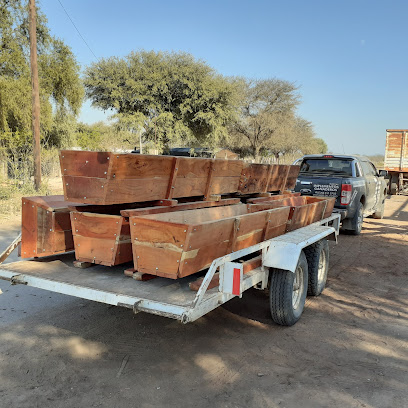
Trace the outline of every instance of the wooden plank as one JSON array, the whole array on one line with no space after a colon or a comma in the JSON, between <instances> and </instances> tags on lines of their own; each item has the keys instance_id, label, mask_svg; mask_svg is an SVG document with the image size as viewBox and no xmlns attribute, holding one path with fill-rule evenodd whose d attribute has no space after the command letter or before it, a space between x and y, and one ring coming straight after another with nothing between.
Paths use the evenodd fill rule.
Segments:
<instances>
[{"instance_id":1,"label":"wooden plank","mask_svg":"<svg viewBox=\"0 0 408 408\"><path fill-rule=\"evenodd\" d=\"M267 191L281 191L283 190L287 175L288 170L288 166L284 165L274 164L275 165L271 165L271 177L270 175Z\"/></svg>"},{"instance_id":2,"label":"wooden plank","mask_svg":"<svg viewBox=\"0 0 408 408\"><path fill-rule=\"evenodd\" d=\"M301 166L295 165L290 165L289 168L287 178L284 187L285 190L290 190L295 188L298 175L299 175L300 167Z\"/></svg>"},{"instance_id":3,"label":"wooden plank","mask_svg":"<svg viewBox=\"0 0 408 408\"><path fill-rule=\"evenodd\" d=\"M48 254L49 255L53 254L54 253L63 253L71 251L75 250L74 249L73 236L71 230L67 231L55 231L53 234L53 251Z\"/></svg>"},{"instance_id":4,"label":"wooden plank","mask_svg":"<svg viewBox=\"0 0 408 408\"><path fill-rule=\"evenodd\" d=\"M301 195L301 193L300 192L290 193L292 192L288 193L284 193L275 195L271 195L266 197L259 197L251 198L246 201L248 203L259 203L280 200L290 197L297 197Z\"/></svg>"},{"instance_id":5,"label":"wooden plank","mask_svg":"<svg viewBox=\"0 0 408 408\"><path fill-rule=\"evenodd\" d=\"M112 164L110 172L110 178L113 179L124 180L158 178L163 178L168 182L174 161L174 157L170 156L145 155L135 154L116 154L112 153L111 156Z\"/></svg>"},{"instance_id":6,"label":"wooden plank","mask_svg":"<svg viewBox=\"0 0 408 408\"><path fill-rule=\"evenodd\" d=\"M180 266L178 274L175 278L181 278L192 274L209 267L214 259L227 254L228 249L229 241L225 241L221 243L213 243L210 245L191 251L183 252L180 262Z\"/></svg>"},{"instance_id":7,"label":"wooden plank","mask_svg":"<svg viewBox=\"0 0 408 408\"><path fill-rule=\"evenodd\" d=\"M218 201L203 201L183 203L173 206L158 206L154 207L124 210L121 211L121 215L126 217L147 215L160 213L182 211L202 208L211 207L215 207L232 205L240 203L239 198L232 198Z\"/></svg>"},{"instance_id":8,"label":"wooden plank","mask_svg":"<svg viewBox=\"0 0 408 408\"><path fill-rule=\"evenodd\" d=\"M53 227L54 231L71 231L71 226L70 213L68 211L64 212L54 213L54 220L53 218L54 223Z\"/></svg>"},{"instance_id":9,"label":"wooden plank","mask_svg":"<svg viewBox=\"0 0 408 408\"><path fill-rule=\"evenodd\" d=\"M212 188L212 182L214 174L215 168L215 164L213 159L210 163L208 170L208 174L207 178L206 185L204 193L204 199L208 199L211 194Z\"/></svg>"},{"instance_id":10,"label":"wooden plank","mask_svg":"<svg viewBox=\"0 0 408 408\"><path fill-rule=\"evenodd\" d=\"M108 266L112 266L116 264L116 254L119 252L124 255L128 255L131 251L131 240L123 241L119 243L104 239L85 237L77 235L78 236L74 236L75 249L76 259L80 261L91 262ZM124 259L123 255L120 259L119 263L129 262L133 259L130 257Z\"/></svg>"},{"instance_id":11,"label":"wooden plank","mask_svg":"<svg viewBox=\"0 0 408 408\"><path fill-rule=\"evenodd\" d=\"M126 216L126 210L130 210L140 208L152 207L157 206L174 206L178 204L178 201L173 199L160 199L162 200L157 200L142 202L125 203L105 205L79 204L81 205L69 205L68 208L69 211L80 212L85 212L101 214L119 215L123 210L125 213L121 215Z\"/></svg>"},{"instance_id":12,"label":"wooden plank","mask_svg":"<svg viewBox=\"0 0 408 408\"><path fill-rule=\"evenodd\" d=\"M259 255L249 260L245 261L242 263L243 267L243 274L247 274L248 273L254 269L258 268L262 266L262 255Z\"/></svg>"},{"instance_id":13,"label":"wooden plank","mask_svg":"<svg viewBox=\"0 0 408 408\"><path fill-rule=\"evenodd\" d=\"M227 252L229 253L235 251L236 244L240 228L242 217L238 217L233 220L233 224L231 229L229 241L228 248Z\"/></svg>"},{"instance_id":14,"label":"wooden plank","mask_svg":"<svg viewBox=\"0 0 408 408\"><path fill-rule=\"evenodd\" d=\"M124 275L129 277L133 277L133 276L136 271L134 268L129 268L124 270Z\"/></svg>"},{"instance_id":15,"label":"wooden plank","mask_svg":"<svg viewBox=\"0 0 408 408\"><path fill-rule=\"evenodd\" d=\"M37 208L37 255L44 256L52 254L55 252L54 243L55 235L53 229L53 213L43 209L44 208Z\"/></svg>"},{"instance_id":16,"label":"wooden plank","mask_svg":"<svg viewBox=\"0 0 408 408\"><path fill-rule=\"evenodd\" d=\"M196 280L189 283L189 286L190 290L194 291L198 291L202 284L204 279L204 277L201 277ZM219 272L216 272L213 277L208 286L207 290L209 290L215 287L218 287L219 285Z\"/></svg>"},{"instance_id":17,"label":"wooden plank","mask_svg":"<svg viewBox=\"0 0 408 408\"><path fill-rule=\"evenodd\" d=\"M73 150L61 150L60 155L61 175L93 177L106 179L107 177L110 161L111 153L107 152L71 151Z\"/></svg>"},{"instance_id":18,"label":"wooden plank","mask_svg":"<svg viewBox=\"0 0 408 408\"><path fill-rule=\"evenodd\" d=\"M173 163L171 171L167 189L166 196L164 196L168 199L171 199L173 195L175 188L175 181L178 173L180 158L176 157L174 158L173 159Z\"/></svg>"},{"instance_id":19,"label":"wooden plank","mask_svg":"<svg viewBox=\"0 0 408 408\"><path fill-rule=\"evenodd\" d=\"M169 223L173 223L176 225L182 224L185 226L203 223L209 221L213 221L228 218L235 217L240 215L247 214L247 205L243 204L235 204L237 205L226 206L210 207L208 208L194 209L187 211L178 211L140 217L143 220L151 220Z\"/></svg>"},{"instance_id":20,"label":"wooden plank","mask_svg":"<svg viewBox=\"0 0 408 408\"><path fill-rule=\"evenodd\" d=\"M136 268L138 272L151 274L176 279L180 263L182 250L168 249L162 247L148 246L138 242L133 241L132 247L133 249L133 259L137 261L137 268Z\"/></svg>"},{"instance_id":21,"label":"wooden plank","mask_svg":"<svg viewBox=\"0 0 408 408\"><path fill-rule=\"evenodd\" d=\"M148 274L139 272L135 272L133 275L133 279L137 280L138 281L148 281L152 279L157 278L157 276L155 275Z\"/></svg>"},{"instance_id":22,"label":"wooden plank","mask_svg":"<svg viewBox=\"0 0 408 408\"><path fill-rule=\"evenodd\" d=\"M180 159L178 175L178 179L192 178L196 178L207 179L209 168L213 159L203 158L194 158L182 157Z\"/></svg>"},{"instance_id":23,"label":"wooden plank","mask_svg":"<svg viewBox=\"0 0 408 408\"><path fill-rule=\"evenodd\" d=\"M267 190L267 182L270 175L270 166L265 164L248 164L243 168L238 191L245 194L262 192Z\"/></svg>"},{"instance_id":24,"label":"wooden plank","mask_svg":"<svg viewBox=\"0 0 408 408\"><path fill-rule=\"evenodd\" d=\"M82 212L71 212L71 218L74 237L78 235L85 237L104 239L115 241L119 239L122 221L122 217L118 216L102 214L98 214ZM127 234L127 239L130 239L130 233Z\"/></svg>"},{"instance_id":25,"label":"wooden plank","mask_svg":"<svg viewBox=\"0 0 408 408\"><path fill-rule=\"evenodd\" d=\"M23 258L29 258L33 257L37 255L37 206L33 203L26 197L22 197L22 233L21 256Z\"/></svg>"},{"instance_id":26,"label":"wooden plank","mask_svg":"<svg viewBox=\"0 0 408 408\"><path fill-rule=\"evenodd\" d=\"M130 238L129 240L119 241L116 245L116 251L114 261L114 265L118 265L124 263L131 262L133 261L132 244Z\"/></svg>"}]
</instances>

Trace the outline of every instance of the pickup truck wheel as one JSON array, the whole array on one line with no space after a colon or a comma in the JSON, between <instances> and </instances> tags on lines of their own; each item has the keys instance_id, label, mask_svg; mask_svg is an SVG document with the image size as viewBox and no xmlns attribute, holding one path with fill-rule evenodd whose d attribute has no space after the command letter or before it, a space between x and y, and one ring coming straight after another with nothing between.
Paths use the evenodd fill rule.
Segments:
<instances>
[{"instance_id":1,"label":"pickup truck wheel","mask_svg":"<svg viewBox=\"0 0 408 408\"><path fill-rule=\"evenodd\" d=\"M355 214L352 220L351 221L351 226L350 233L353 235L358 235L361 233L363 221L363 206L361 202L359 202Z\"/></svg>"},{"instance_id":2,"label":"pickup truck wheel","mask_svg":"<svg viewBox=\"0 0 408 408\"><path fill-rule=\"evenodd\" d=\"M327 278L329 263L329 248L327 239L323 239L309 246L304 249L308 264L308 289L307 294L311 296L317 296L321 294L325 287Z\"/></svg>"},{"instance_id":3,"label":"pickup truck wheel","mask_svg":"<svg viewBox=\"0 0 408 408\"><path fill-rule=\"evenodd\" d=\"M296 273L286 270L272 268L270 272L270 289L269 293L271 317L275 323L285 326L291 326L297 322L301 316L304 308L308 284L308 265L306 257L302 250L295 272Z\"/></svg>"},{"instance_id":4,"label":"pickup truck wheel","mask_svg":"<svg viewBox=\"0 0 408 408\"><path fill-rule=\"evenodd\" d=\"M385 205L383 201L381 205L381 206L378 210L373 213L372 218L377 219L382 219L384 215L384 207Z\"/></svg>"}]
</instances>

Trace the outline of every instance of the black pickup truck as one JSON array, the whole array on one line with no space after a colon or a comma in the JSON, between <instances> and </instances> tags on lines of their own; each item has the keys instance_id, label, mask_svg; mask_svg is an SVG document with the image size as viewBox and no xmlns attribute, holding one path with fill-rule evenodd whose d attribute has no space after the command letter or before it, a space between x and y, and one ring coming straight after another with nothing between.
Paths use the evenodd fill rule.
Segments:
<instances>
[{"instance_id":1,"label":"black pickup truck","mask_svg":"<svg viewBox=\"0 0 408 408\"><path fill-rule=\"evenodd\" d=\"M387 184L385 179L387 172L383 170L379 172L374 165L367 157L354 155L327 155L306 155L294 162L300 166L300 172L296 183L295 190L303 195L311 195L337 197L334 211L341 213L342 229L347 230L356 235L360 234L364 217L369 216L376 218L383 218L385 195L386 197Z\"/></svg>"}]
</instances>

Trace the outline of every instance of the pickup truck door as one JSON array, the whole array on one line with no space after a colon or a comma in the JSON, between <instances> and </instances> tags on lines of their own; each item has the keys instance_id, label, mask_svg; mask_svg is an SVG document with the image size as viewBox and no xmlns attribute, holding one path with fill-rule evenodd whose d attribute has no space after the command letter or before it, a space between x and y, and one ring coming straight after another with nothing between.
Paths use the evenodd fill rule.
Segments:
<instances>
[{"instance_id":1,"label":"pickup truck door","mask_svg":"<svg viewBox=\"0 0 408 408\"><path fill-rule=\"evenodd\" d=\"M363 169L366 186L366 196L365 213L371 213L375 210L378 198L379 184L377 173L374 167L370 162L366 161L362 161L361 164Z\"/></svg>"}]
</instances>

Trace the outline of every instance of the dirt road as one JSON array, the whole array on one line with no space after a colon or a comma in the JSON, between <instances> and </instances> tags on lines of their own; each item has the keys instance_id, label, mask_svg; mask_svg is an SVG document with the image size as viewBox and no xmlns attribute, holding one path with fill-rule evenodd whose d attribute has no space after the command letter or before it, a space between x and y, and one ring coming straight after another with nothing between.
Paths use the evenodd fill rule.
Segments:
<instances>
[{"instance_id":1,"label":"dirt road","mask_svg":"<svg viewBox=\"0 0 408 408\"><path fill-rule=\"evenodd\" d=\"M328 286L319 298L308 298L305 311L300 321L291 328L280 327L270 322L267 295L255 290L245 293L242 300L236 299L194 323L184 326L168 319L140 313L134 316L130 311L20 286L10 286L8 282L0 281L3 293L0 297L0 407L7 407L220 407L372 407L391 408L408 407L408 197L394 197L386 202L385 220L366 219L361 236L340 235L338 246L332 245ZM0 246L4 245L18 225L3 229Z\"/></svg>"}]
</instances>

